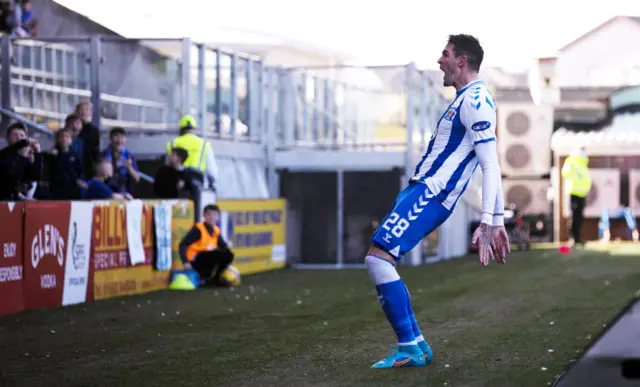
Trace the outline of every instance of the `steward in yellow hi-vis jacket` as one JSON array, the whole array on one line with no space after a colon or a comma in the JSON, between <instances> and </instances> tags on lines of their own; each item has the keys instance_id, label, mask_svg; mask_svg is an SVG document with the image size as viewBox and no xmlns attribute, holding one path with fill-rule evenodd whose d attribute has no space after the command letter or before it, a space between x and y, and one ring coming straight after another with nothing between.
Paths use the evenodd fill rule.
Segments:
<instances>
[{"instance_id":1,"label":"steward in yellow hi-vis jacket","mask_svg":"<svg viewBox=\"0 0 640 387\"><path fill-rule=\"evenodd\" d=\"M222 276L227 267L233 262L234 255L225 240L221 237L220 228L216 225L220 216L220 211L217 205L210 204L205 207L203 217L205 221L196 223L190 231L185 236L182 240L179 246L179 253L185 269L193 269L198 272L200 279L200 284L205 285L212 284L216 286L227 286L228 284L223 280ZM215 274L212 275L215 269Z\"/></svg>"},{"instance_id":2,"label":"steward in yellow hi-vis jacket","mask_svg":"<svg viewBox=\"0 0 640 387\"><path fill-rule=\"evenodd\" d=\"M578 151L574 151L565 161L562 168L562 176L565 182L565 186L570 196L570 200L572 213L572 221L571 230L573 239L575 244L584 244L581 237L581 228L584 221L584 210L586 198L591 190L592 182L588 166L589 159L584 148L580 148Z\"/></svg>"},{"instance_id":3,"label":"steward in yellow hi-vis jacket","mask_svg":"<svg viewBox=\"0 0 640 387\"><path fill-rule=\"evenodd\" d=\"M182 148L188 151L187 159L183 163L184 168L190 168L201 172L206 179L205 183L205 187L209 186L214 187L213 183L217 181L218 175L218 169L213 150L210 143L204 139L196 135L194 132L197 127L196 120L190 115L185 115L180 122L180 135L171 142L167 143L167 155L170 156L173 148Z\"/></svg>"}]
</instances>

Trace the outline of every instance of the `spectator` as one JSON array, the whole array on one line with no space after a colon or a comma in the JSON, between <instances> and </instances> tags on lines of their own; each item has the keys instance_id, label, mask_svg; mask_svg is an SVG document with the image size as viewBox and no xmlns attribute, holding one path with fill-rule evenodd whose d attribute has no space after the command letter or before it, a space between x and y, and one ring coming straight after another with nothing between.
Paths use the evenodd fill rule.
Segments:
<instances>
[{"instance_id":1,"label":"spectator","mask_svg":"<svg viewBox=\"0 0 640 387\"><path fill-rule=\"evenodd\" d=\"M77 200L82 198L82 189L87 189L87 184L82 180L83 172L83 164L81 159L78 155L71 147L73 142L71 129L64 128L55 133L56 144L47 158L50 169L50 186L51 198L55 200Z\"/></svg>"},{"instance_id":2,"label":"spectator","mask_svg":"<svg viewBox=\"0 0 640 387\"><path fill-rule=\"evenodd\" d=\"M9 17L8 17L11 13L11 0L0 0L0 32L11 34L11 29L9 25L8 26Z\"/></svg>"},{"instance_id":3,"label":"spectator","mask_svg":"<svg viewBox=\"0 0 640 387\"><path fill-rule=\"evenodd\" d=\"M184 189L191 191L193 190L193 183L185 174L183 164L188 156L188 152L182 148L173 148L169 160L169 165L162 166L158 171L155 177L154 184L154 192L158 198L165 198L167 199L180 197L180 191Z\"/></svg>"},{"instance_id":4,"label":"spectator","mask_svg":"<svg viewBox=\"0 0 640 387\"><path fill-rule=\"evenodd\" d=\"M83 153L83 161L86 178L89 179L93 176L94 171L93 167L99 158L100 148L100 131L96 126L92 124L93 108L92 104L87 101L77 104L75 113L82 121L83 125L78 137L84 142Z\"/></svg>"},{"instance_id":5,"label":"spectator","mask_svg":"<svg viewBox=\"0 0 640 387\"><path fill-rule=\"evenodd\" d=\"M140 176L136 161L132 154L126 149L126 141L127 137L126 132L122 127L115 127L109 132L110 144L106 150L102 152L101 159L105 159L112 163L113 171L113 176L107 182L113 191L120 193L128 193L133 195L133 181L139 182Z\"/></svg>"},{"instance_id":6,"label":"spectator","mask_svg":"<svg viewBox=\"0 0 640 387\"><path fill-rule=\"evenodd\" d=\"M567 190L570 195L570 201L572 214L571 231L573 244L577 246L583 246L584 242L581 236L581 231L584 220L584 211L586 199L592 187L592 180L589 169L589 159L585 147L581 147L572 152L565 160L561 172Z\"/></svg>"},{"instance_id":7,"label":"spectator","mask_svg":"<svg viewBox=\"0 0 640 387\"><path fill-rule=\"evenodd\" d=\"M83 163L83 171L84 169L84 144L83 140L79 136L82 129L83 125L81 118L75 114L72 114L66 117L65 122L64 129L70 129L73 137L71 148L73 150Z\"/></svg>"},{"instance_id":8,"label":"spectator","mask_svg":"<svg viewBox=\"0 0 640 387\"><path fill-rule=\"evenodd\" d=\"M30 0L24 0L22 7L22 13L21 26L23 30L28 36L35 37L39 36L39 20L35 17L32 9L32 5Z\"/></svg>"},{"instance_id":9,"label":"spectator","mask_svg":"<svg viewBox=\"0 0 640 387\"><path fill-rule=\"evenodd\" d=\"M36 191L43 191L39 189L38 181L42 179L42 175L38 178L29 174L25 174L23 173L18 186L18 200L34 200L36 197L36 193L42 193ZM35 154L33 147L29 146L24 146L19 152L20 155L24 157L28 160L34 160ZM42 162L39 169L42 170L43 162Z\"/></svg>"},{"instance_id":10,"label":"spectator","mask_svg":"<svg viewBox=\"0 0 640 387\"><path fill-rule=\"evenodd\" d=\"M179 147L187 150L188 156L184 163L184 167L189 169L202 175L202 181L206 187L211 187L214 191L218 175L218 168L213 150L209 142L195 134L197 126L196 120L190 115L186 115L181 120L179 124L180 130L180 135L172 141L167 143L167 156L170 156L172 148Z\"/></svg>"},{"instance_id":11,"label":"spectator","mask_svg":"<svg viewBox=\"0 0 640 387\"><path fill-rule=\"evenodd\" d=\"M3 13L3 15L5 18L5 26L12 36L23 37L28 37L29 35L22 27L22 9L19 4L17 4L16 0L9 0Z\"/></svg>"},{"instance_id":12,"label":"spectator","mask_svg":"<svg viewBox=\"0 0 640 387\"><path fill-rule=\"evenodd\" d=\"M28 138L26 128L22 123L14 123L8 127L6 135L8 146L0 151L0 200L24 200L32 197L36 186L35 182L39 181L42 175L43 159L40 153L40 145L38 141Z\"/></svg>"},{"instance_id":13,"label":"spectator","mask_svg":"<svg viewBox=\"0 0 640 387\"><path fill-rule=\"evenodd\" d=\"M234 255L228 245L220 234L220 229L217 225L220 215L220 211L217 205L209 204L204 209L204 221L195 224L182 240L179 245L179 254L186 270L193 269L197 271L200 277L200 281L202 285L212 284L218 286L229 286L222 278L222 274L233 261ZM215 269L215 275L211 276Z\"/></svg>"},{"instance_id":14,"label":"spectator","mask_svg":"<svg viewBox=\"0 0 640 387\"><path fill-rule=\"evenodd\" d=\"M127 193L124 194L116 193L112 190L106 182L113 174L113 168L111 162L107 160L101 160L96 163L93 179L89 181L85 199L93 200L100 199L113 199L115 200L132 199L131 195Z\"/></svg>"}]
</instances>

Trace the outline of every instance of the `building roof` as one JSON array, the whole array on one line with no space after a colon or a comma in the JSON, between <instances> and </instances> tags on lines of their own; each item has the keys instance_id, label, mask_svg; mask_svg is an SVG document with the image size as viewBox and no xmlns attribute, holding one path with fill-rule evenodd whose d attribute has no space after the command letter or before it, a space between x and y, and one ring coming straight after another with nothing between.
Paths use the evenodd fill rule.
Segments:
<instances>
[{"instance_id":1,"label":"building roof","mask_svg":"<svg viewBox=\"0 0 640 387\"><path fill-rule=\"evenodd\" d=\"M585 33L564 46L558 50L562 52L566 50L577 43L597 33L604 28L620 20L627 19L637 23L639 29L640 27L640 16L615 16L593 29Z\"/></svg>"},{"instance_id":2,"label":"building roof","mask_svg":"<svg viewBox=\"0 0 640 387\"><path fill-rule=\"evenodd\" d=\"M563 127L554 132L551 139L551 149L558 154L563 155L568 154L577 147L581 146L585 146L588 154L597 155L636 155L640 154L640 113L626 113L615 115L612 120L603 127L596 130L570 130Z\"/></svg>"},{"instance_id":3,"label":"building roof","mask_svg":"<svg viewBox=\"0 0 640 387\"><path fill-rule=\"evenodd\" d=\"M331 58L340 63L354 59L353 55L342 51L297 39L247 28L220 25L216 23L204 23L198 22L184 23L176 22L175 18L184 15L173 13L168 15L155 12L151 9L145 8L140 5L128 7L125 18L122 12L113 12L114 5L104 1L88 3L82 0L54 0L57 4L85 17L93 22L106 28L123 37L133 39L141 39L140 44L168 47L175 46L164 51L180 52L180 45L176 44L178 39L189 37L195 43L203 43L246 53L253 54L275 48L288 47L322 56ZM136 22L144 19L144 23ZM164 42L156 40L163 38Z\"/></svg>"}]
</instances>

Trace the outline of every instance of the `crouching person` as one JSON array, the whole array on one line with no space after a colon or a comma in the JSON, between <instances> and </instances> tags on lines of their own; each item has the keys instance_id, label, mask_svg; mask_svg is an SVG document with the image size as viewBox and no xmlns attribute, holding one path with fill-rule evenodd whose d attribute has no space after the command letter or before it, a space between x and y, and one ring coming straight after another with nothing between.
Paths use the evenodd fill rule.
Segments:
<instances>
[{"instance_id":1,"label":"crouching person","mask_svg":"<svg viewBox=\"0 0 640 387\"><path fill-rule=\"evenodd\" d=\"M217 205L209 204L204 209L204 221L195 224L182 240L179 247L180 256L184 266L188 270L193 269L199 274L200 280L200 285L228 286L229 284L223 279L222 275L227 268L232 262L234 257L233 253L225 241L220 234L220 229L217 225L220 215L220 211Z\"/></svg>"}]
</instances>

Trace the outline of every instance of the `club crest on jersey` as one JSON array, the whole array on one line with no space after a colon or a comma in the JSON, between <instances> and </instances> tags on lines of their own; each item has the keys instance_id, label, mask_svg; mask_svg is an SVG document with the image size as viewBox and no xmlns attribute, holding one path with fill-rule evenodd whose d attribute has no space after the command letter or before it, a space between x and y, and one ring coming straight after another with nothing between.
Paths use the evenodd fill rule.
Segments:
<instances>
[{"instance_id":1,"label":"club crest on jersey","mask_svg":"<svg viewBox=\"0 0 640 387\"><path fill-rule=\"evenodd\" d=\"M456 110L454 109L449 109L446 113L444 117L444 119L448 121L452 121L454 118L456 114Z\"/></svg>"}]
</instances>

